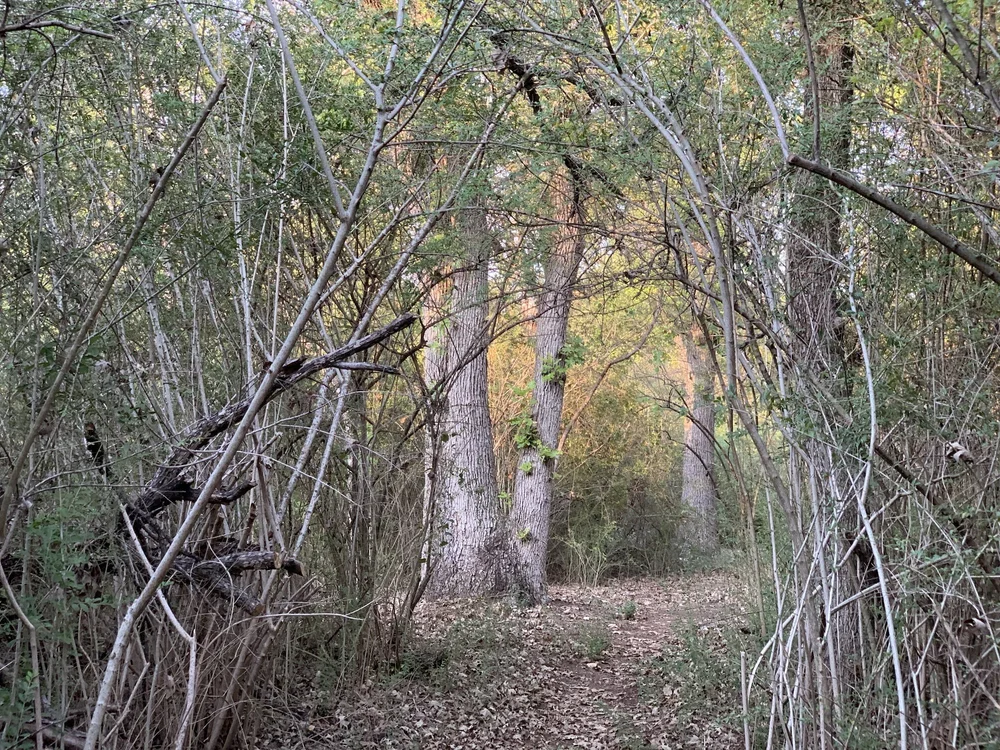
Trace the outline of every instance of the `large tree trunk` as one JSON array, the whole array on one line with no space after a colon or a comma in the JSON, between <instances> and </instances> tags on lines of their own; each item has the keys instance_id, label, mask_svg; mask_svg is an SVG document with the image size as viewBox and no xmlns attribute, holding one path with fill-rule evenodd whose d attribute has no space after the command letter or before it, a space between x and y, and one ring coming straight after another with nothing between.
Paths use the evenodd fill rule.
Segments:
<instances>
[{"instance_id":1,"label":"large tree trunk","mask_svg":"<svg viewBox=\"0 0 1000 750\"><path fill-rule=\"evenodd\" d=\"M680 529L680 538L687 551L699 556L711 555L718 551L717 512L717 493L714 478L715 448L714 431L715 426L714 375L702 327L695 321L689 334L683 337L688 365L689 389L689 415L686 428L682 475L683 481L681 497L686 515Z\"/></svg>"},{"instance_id":2,"label":"large tree trunk","mask_svg":"<svg viewBox=\"0 0 1000 750\"><path fill-rule=\"evenodd\" d=\"M488 265L491 243L483 209L477 205L462 210L458 218L466 257L454 275L450 290L444 288L430 295L439 315L448 313L429 339L425 371L429 388L437 389L432 426L428 428L427 486L425 498L431 526L429 558L432 564L427 594L432 597L504 594L510 587L513 574L509 538L499 496L488 396L487 350L491 337L488 312Z\"/></svg>"},{"instance_id":3,"label":"large tree trunk","mask_svg":"<svg viewBox=\"0 0 1000 750\"><path fill-rule=\"evenodd\" d=\"M544 280L539 298L535 340L536 358L533 399L530 418L520 425L517 438L521 450L514 484L514 503L511 518L515 549L519 560L520 583L527 598L535 604L545 599L546 557L549 531L553 478L563 404L567 364L564 350L573 288L584 247L581 185L575 171L567 164L567 173L555 180L552 187L560 228L546 263Z\"/></svg>"},{"instance_id":4,"label":"large tree trunk","mask_svg":"<svg viewBox=\"0 0 1000 750\"><path fill-rule=\"evenodd\" d=\"M423 354L423 377L426 390L424 437L424 476L423 499L424 547L422 556L423 576L430 576L441 554L443 528L439 517L448 510L440 501L439 481L444 474L441 457L442 436L446 416L445 377L448 370L448 361L446 341L447 310L451 294L451 278L444 281L437 280L434 273L425 281L429 286L421 310L421 321L424 329Z\"/></svg>"},{"instance_id":5,"label":"large tree trunk","mask_svg":"<svg viewBox=\"0 0 1000 750\"><path fill-rule=\"evenodd\" d=\"M831 182L811 174L802 174L793 210L788 260L789 314L800 394L816 393L815 381L824 387L818 399L847 396L838 290L844 264L841 240L843 203ZM853 48L850 43L849 8L837 3L822 2L808 8L815 50L809 100L815 118L817 108L820 129L813 134L813 156L836 167L850 169ZM829 445L838 443L835 434L821 438L805 438L798 451L791 451L792 490L797 494L802 526L811 528L829 549L815 552L827 561L842 560L857 534L858 520L850 482ZM836 734L843 691L862 677L853 668L859 649L858 603L832 614L834 606L851 598L860 589L857 578L846 564L839 569L822 571L822 622L826 622L824 654L813 654L815 687L820 697L819 706L826 714L824 732L831 741ZM810 403L817 424L823 424L823 403Z\"/></svg>"},{"instance_id":6,"label":"large tree trunk","mask_svg":"<svg viewBox=\"0 0 1000 750\"><path fill-rule=\"evenodd\" d=\"M838 303L836 290L842 267L841 228L842 202L833 184L824 178L808 173L801 173L798 194L794 202L792 220L792 239L789 246L788 269L791 326L797 340L797 353L800 368L807 368L833 379L842 371L843 349L838 332ZM808 98L813 108L818 107L821 130L818 139L814 134L814 155L836 167L848 169L850 165L852 84L850 78L854 53L849 41L850 23L834 17L848 12L844 6L834 3L821 3L810 9L817 13L810 23L819 36L815 43L815 88Z\"/></svg>"}]
</instances>

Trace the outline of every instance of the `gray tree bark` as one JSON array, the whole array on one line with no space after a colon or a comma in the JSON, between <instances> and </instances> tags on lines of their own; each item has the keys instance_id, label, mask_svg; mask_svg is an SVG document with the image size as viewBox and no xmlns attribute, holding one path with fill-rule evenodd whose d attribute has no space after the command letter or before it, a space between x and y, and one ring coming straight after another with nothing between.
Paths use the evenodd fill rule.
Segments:
<instances>
[{"instance_id":1,"label":"gray tree bark","mask_svg":"<svg viewBox=\"0 0 1000 750\"><path fill-rule=\"evenodd\" d=\"M511 524L522 592L532 604L545 601L546 561L552 499L552 488L565 389L566 365L564 354L573 287L584 250L583 213L581 183L568 163L566 173L554 180L551 188L559 226L558 233L546 263L544 279L539 296L535 340L536 359L531 420L519 430L522 445L515 480Z\"/></svg>"},{"instance_id":2,"label":"gray tree bark","mask_svg":"<svg viewBox=\"0 0 1000 750\"><path fill-rule=\"evenodd\" d=\"M837 289L842 276L843 250L841 239L843 202L831 182L812 174L802 174L793 207L788 262L789 319L802 394L814 391L809 381L810 377L823 384L825 393L837 398L846 397L844 350ZM853 98L850 6L825 0L808 7L800 0L800 21L815 32L810 53L810 105L813 111L813 158L849 170L851 157L851 106ZM823 557L828 560L842 560L858 532L857 508L842 467L831 461L830 441L837 438L833 435L825 439L805 439L801 451L790 452L791 471L798 480L792 488L799 500L802 525L812 525L808 519L813 513L818 514L818 529L836 526L836 531L825 538L830 549ZM825 732L832 742L837 733L836 716L844 689L862 678L855 666L860 648L858 621L860 602L830 614L834 605L851 599L860 589L860 582L846 565L837 570L823 573L823 620L827 620L825 660L816 654L814 678L828 717ZM812 404L818 414L821 404Z\"/></svg>"},{"instance_id":3,"label":"gray tree bark","mask_svg":"<svg viewBox=\"0 0 1000 750\"><path fill-rule=\"evenodd\" d=\"M804 172L799 181L799 193L793 205L792 232L788 258L789 312L792 329L797 338L799 364L835 378L842 370L843 350L838 329L838 303L836 291L841 272L842 247L840 238L842 201L829 180ZM851 128L850 115L853 90L850 78L854 52L848 41L850 22L837 21L836 14L847 12L842 5L821 3L810 9L816 11L815 26L821 32L815 46L819 54L814 64L815 83L808 100L818 111L819 124L814 136L814 155L835 166L846 168L850 165Z\"/></svg>"},{"instance_id":4,"label":"gray tree bark","mask_svg":"<svg viewBox=\"0 0 1000 750\"><path fill-rule=\"evenodd\" d=\"M679 536L686 550L700 556L714 554L719 548L717 525L717 491L714 478L715 451L714 430L715 426L714 375L702 328L696 321L687 335L683 336L688 368L689 385L688 390L690 411L686 427L682 471L683 480L681 498L686 516L679 529Z\"/></svg>"},{"instance_id":5,"label":"gray tree bark","mask_svg":"<svg viewBox=\"0 0 1000 750\"><path fill-rule=\"evenodd\" d=\"M430 528L428 556L430 580L425 593L431 597L494 595L508 592L513 574L509 537L499 495L488 395L487 351L491 336L489 321L488 264L492 243L482 206L471 206L458 213L459 232L466 256L448 284L442 281L431 295L434 317L443 318L429 333L424 375L433 393L431 410L433 423L428 425L428 451L426 463L425 507Z\"/></svg>"}]
</instances>

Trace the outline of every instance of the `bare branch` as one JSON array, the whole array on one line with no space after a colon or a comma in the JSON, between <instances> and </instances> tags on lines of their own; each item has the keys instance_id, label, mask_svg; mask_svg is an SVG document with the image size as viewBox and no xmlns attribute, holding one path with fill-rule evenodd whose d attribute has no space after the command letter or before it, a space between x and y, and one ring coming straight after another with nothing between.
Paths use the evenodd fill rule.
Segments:
<instances>
[{"instance_id":1,"label":"bare branch","mask_svg":"<svg viewBox=\"0 0 1000 750\"><path fill-rule=\"evenodd\" d=\"M47 21L33 21L1 27L0 28L0 37L12 32L38 30L46 28L58 28L86 35L95 36L113 42L115 38L112 34L87 27L68 23L58 20L49 20Z\"/></svg>"},{"instance_id":2,"label":"bare branch","mask_svg":"<svg viewBox=\"0 0 1000 750\"><path fill-rule=\"evenodd\" d=\"M985 256L925 219L918 214L896 203L886 196L870 187L861 183L847 173L807 159L796 154L791 154L787 160L789 164L821 176L849 190L886 209L907 223L918 229L977 270L994 283L1000 285L1000 271Z\"/></svg>"}]
</instances>

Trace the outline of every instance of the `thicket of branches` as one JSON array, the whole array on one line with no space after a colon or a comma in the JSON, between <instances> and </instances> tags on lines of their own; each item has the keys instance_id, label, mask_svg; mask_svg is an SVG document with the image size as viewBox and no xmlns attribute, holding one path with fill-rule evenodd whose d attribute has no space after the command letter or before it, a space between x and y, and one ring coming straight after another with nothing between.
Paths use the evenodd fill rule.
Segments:
<instances>
[{"instance_id":1,"label":"thicket of branches","mask_svg":"<svg viewBox=\"0 0 1000 750\"><path fill-rule=\"evenodd\" d=\"M681 510L686 416L712 440L721 540L744 558L760 637L745 654L746 741L758 747L986 746L1000 734L1000 522L993 468L1000 445L995 383L1000 345L996 216L1000 150L995 9L953 2L564 4L279 2L220 7L179 0L176 5L5 3L0 20L0 503L3 522L0 674L5 746L232 748L251 745L260 717L254 702L294 689L297 664L321 662L340 685L397 660L419 597L442 588L433 578L440 533L433 486L449 473L449 398L473 365L487 369L494 515L513 518L496 553L516 557L548 533L521 521L520 486L554 471L549 573L594 581L609 573L664 573L688 558L672 536L688 519ZM569 304L568 332L547 360L533 349L560 297ZM537 401L557 390L556 439L538 433ZM509 594L540 594L513 574ZM454 344L474 322L472 343ZM710 377L689 391L696 369Z\"/></svg>"}]
</instances>

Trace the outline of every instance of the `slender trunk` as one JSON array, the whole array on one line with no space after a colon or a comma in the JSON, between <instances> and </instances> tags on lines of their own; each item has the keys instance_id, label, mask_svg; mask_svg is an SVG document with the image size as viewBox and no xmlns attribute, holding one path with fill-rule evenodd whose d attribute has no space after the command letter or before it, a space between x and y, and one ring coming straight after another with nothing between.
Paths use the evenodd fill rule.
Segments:
<instances>
[{"instance_id":1,"label":"slender trunk","mask_svg":"<svg viewBox=\"0 0 1000 750\"><path fill-rule=\"evenodd\" d=\"M445 402L443 395L443 382L447 368L447 356L444 315L451 293L450 282L436 281L432 278L427 282L431 285L424 300L421 314L424 331L423 352L423 377L426 389L424 440L424 468L423 511L425 531L424 551L422 557L423 575L428 576L439 555L441 530L437 515L447 510L439 507L439 477L443 475L441 468L441 436L443 429Z\"/></svg>"},{"instance_id":2,"label":"slender trunk","mask_svg":"<svg viewBox=\"0 0 1000 750\"><path fill-rule=\"evenodd\" d=\"M698 556L711 555L718 551L717 514L717 494L714 478L715 449L714 432L715 424L714 383L713 372L701 326L696 321L684 341L688 365L690 410L686 428L682 475L683 481L681 500L687 515L681 526L680 537L687 550Z\"/></svg>"},{"instance_id":3,"label":"slender trunk","mask_svg":"<svg viewBox=\"0 0 1000 750\"><path fill-rule=\"evenodd\" d=\"M425 500L431 527L429 557L433 564L427 594L432 597L489 595L508 592L512 575L510 544L501 509L488 400L488 374L487 351L490 339L488 288L488 264L491 244L482 206L470 206L459 213L460 237L467 253L448 290L438 292L434 303L440 313L449 313L428 342L430 346L425 373L433 393L434 423L428 431L430 452L427 457L428 480Z\"/></svg>"},{"instance_id":4,"label":"slender trunk","mask_svg":"<svg viewBox=\"0 0 1000 750\"><path fill-rule=\"evenodd\" d=\"M373 512L376 499L372 490L370 432L368 422L367 386L362 373L352 379L350 392L344 405L351 437L348 454L350 511L348 516L350 527L347 537L345 593L353 607L361 609L376 598L375 583L375 556L372 544L372 531L375 526ZM377 607L367 607L361 620L345 623L349 631L356 629L350 636L355 644L355 672L363 675L383 656L377 651L380 639L379 611Z\"/></svg>"},{"instance_id":5,"label":"slender trunk","mask_svg":"<svg viewBox=\"0 0 1000 750\"><path fill-rule=\"evenodd\" d=\"M514 487L514 501L511 519L515 548L519 561L520 584L525 595L534 603L545 599L546 572L545 568L552 500L553 477L563 404L566 374L565 347L573 286L584 249L584 234L582 230L582 196L578 176L569 169L570 174L554 183L555 202L561 226L546 264L544 280L539 298L535 340L536 359L532 408L529 420L524 421L517 436L520 452Z\"/></svg>"}]
</instances>

